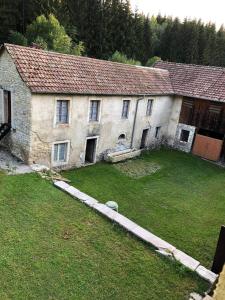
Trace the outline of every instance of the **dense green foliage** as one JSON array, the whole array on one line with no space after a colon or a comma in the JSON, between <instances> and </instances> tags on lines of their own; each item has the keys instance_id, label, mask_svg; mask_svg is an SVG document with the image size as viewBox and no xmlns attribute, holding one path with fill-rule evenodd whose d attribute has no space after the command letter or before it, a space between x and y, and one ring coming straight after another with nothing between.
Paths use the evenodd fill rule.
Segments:
<instances>
[{"instance_id":1,"label":"dense green foliage","mask_svg":"<svg viewBox=\"0 0 225 300\"><path fill-rule=\"evenodd\" d=\"M40 15L29 25L27 27L25 35L19 32L15 31L10 31L9 41L12 43L25 46L28 45L35 44L46 50L51 50L64 53L71 54L82 55L85 51L85 47L83 43L84 42L80 42L76 45L74 45L72 40L66 32L65 29L59 22L53 14L49 14L46 18L45 15Z\"/></svg>"},{"instance_id":2,"label":"dense green foliage","mask_svg":"<svg viewBox=\"0 0 225 300\"><path fill-rule=\"evenodd\" d=\"M133 59L129 59L125 54L121 53L118 51L116 51L112 56L110 59L111 61L116 62L127 64L136 65L141 65L141 63L140 62Z\"/></svg>"},{"instance_id":3,"label":"dense green foliage","mask_svg":"<svg viewBox=\"0 0 225 300\"><path fill-rule=\"evenodd\" d=\"M225 66L225 31L222 26L217 32L215 25L211 23L207 24L203 24L200 20L190 20L186 19L182 22L177 18L163 17L159 15L156 17L147 17L137 12L132 12L129 1L124 0L27 0L0 0L0 43L8 41L10 31L17 31L24 34L28 25L29 25L35 20L37 16L44 15L54 14L59 21L64 27L67 33L76 45L80 40L84 43L88 56L98 58L109 59L117 51L136 61L140 61L144 66L152 56L158 56L165 60L180 62L212 65Z\"/></svg>"},{"instance_id":4,"label":"dense green foliage","mask_svg":"<svg viewBox=\"0 0 225 300\"><path fill-rule=\"evenodd\" d=\"M74 186L103 202L111 200L118 202L119 206L119 211L149 230L198 260L206 267L210 268L213 260L220 228L224 223L225 199L224 189L225 179L225 170L213 164L191 155L176 151L168 150L160 150L147 153L138 160L142 161L155 163L162 168L154 174L137 179L125 175L112 165L101 163L94 166L67 172L63 175L71 179ZM132 170L132 163L129 171L127 170L129 174ZM133 167L137 170L137 164Z\"/></svg>"},{"instance_id":5,"label":"dense green foliage","mask_svg":"<svg viewBox=\"0 0 225 300\"><path fill-rule=\"evenodd\" d=\"M178 300L188 299L189 293L196 291L203 292L208 288L208 284L192 273L166 258L160 257L149 247L143 244L87 207L83 204L61 192L35 174L12 176L6 176L0 173L0 218L1 222L0 231L0 264L1 268L0 279L0 299L31 300L48 300L53 299L68 300L109 299L116 300L125 299Z\"/></svg>"}]
</instances>

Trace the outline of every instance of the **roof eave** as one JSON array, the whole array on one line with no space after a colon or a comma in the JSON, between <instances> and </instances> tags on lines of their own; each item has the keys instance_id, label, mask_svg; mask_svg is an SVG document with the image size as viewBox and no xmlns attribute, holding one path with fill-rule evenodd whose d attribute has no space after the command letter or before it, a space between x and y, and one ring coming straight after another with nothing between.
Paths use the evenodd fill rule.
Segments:
<instances>
[{"instance_id":1,"label":"roof eave","mask_svg":"<svg viewBox=\"0 0 225 300\"><path fill-rule=\"evenodd\" d=\"M61 95L68 95L91 96L95 95L98 96L126 96L133 97L146 96L144 97L151 96L174 96L174 94L173 92L169 93L139 93L135 94L121 93L116 94L114 93L96 93L92 92L88 93L68 92L62 91L32 91L31 89L31 93L35 95L39 94L40 95L47 95L49 94L54 95L52 94Z\"/></svg>"}]
</instances>

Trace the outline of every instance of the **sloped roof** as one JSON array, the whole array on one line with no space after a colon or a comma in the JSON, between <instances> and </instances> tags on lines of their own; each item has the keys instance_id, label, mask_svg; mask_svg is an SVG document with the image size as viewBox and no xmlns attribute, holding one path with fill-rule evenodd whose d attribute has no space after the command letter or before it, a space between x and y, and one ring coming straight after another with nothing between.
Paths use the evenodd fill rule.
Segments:
<instances>
[{"instance_id":1,"label":"sloped roof","mask_svg":"<svg viewBox=\"0 0 225 300\"><path fill-rule=\"evenodd\" d=\"M4 47L8 52L12 58L20 75L23 80L33 93L57 93L80 94L113 95L164 95L173 94L173 91L169 76L169 72L164 70L134 66L89 58L63 54L27 47L5 44Z\"/></svg>"},{"instance_id":2,"label":"sloped roof","mask_svg":"<svg viewBox=\"0 0 225 300\"><path fill-rule=\"evenodd\" d=\"M177 95L187 96L197 98L208 100L221 101L225 101L225 68L206 66L187 64L160 61L155 63L154 67L162 69L169 71L172 85L175 93Z\"/></svg>"}]
</instances>

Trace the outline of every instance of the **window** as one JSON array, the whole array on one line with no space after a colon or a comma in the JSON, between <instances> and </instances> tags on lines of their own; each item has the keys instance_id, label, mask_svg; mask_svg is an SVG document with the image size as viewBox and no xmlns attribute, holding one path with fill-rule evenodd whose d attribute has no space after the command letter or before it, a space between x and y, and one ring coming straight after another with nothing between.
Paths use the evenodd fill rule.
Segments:
<instances>
[{"instance_id":1,"label":"window","mask_svg":"<svg viewBox=\"0 0 225 300\"><path fill-rule=\"evenodd\" d=\"M91 100L90 102L90 106L89 121L98 121L99 119L99 113L100 101L98 100Z\"/></svg>"},{"instance_id":2,"label":"window","mask_svg":"<svg viewBox=\"0 0 225 300\"><path fill-rule=\"evenodd\" d=\"M158 138L160 133L161 127L159 126L160 127L156 127L155 136L155 138Z\"/></svg>"},{"instance_id":3,"label":"window","mask_svg":"<svg viewBox=\"0 0 225 300\"><path fill-rule=\"evenodd\" d=\"M69 101L67 100L57 100L57 104L56 119L56 123L59 124L67 124L69 120Z\"/></svg>"},{"instance_id":4,"label":"window","mask_svg":"<svg viewBox=\"0 0 225 300\"><path fill-rule=\"evenodd\" d=\"M121 134L118 138L118 140L122 140L126 139L126 138L125 134Z\"/></svg>"},{"instance_id":5,"label":"window","mask_svg":"<svg viewBox=\"0 0 225 300\"><path fill-rule=\"evenodd\" d=\"M57 143L59 144L54 144L54 162L58 162L59 163L63 162L67 162L68 150L68 143Z\"/></svg>"},{"instance_id":6,"label":"window","mask_svg":"<svg viewBox=\"0 0 225 300\"><path fill-rule=\"evenodd\" d=\"M180 141L183 142L187 143L189 139L190 131L186 130L181 130Z\"/></svg>"},{"instance_id":7,"label":"window","mask_svg":"<svg viewBox=\"0 0 225 300\"><path fill-rule=\"evenodd\" d=\"M124 100L123 102L122 117L123 118L128 118L129 112L129 110L130 100Z\"/></svg>"},{"instance_id":8,"label":"window","mask_svg":"<svg viewBox=\"0 0 225 300\"><path fill-rule=\"evenodd\" d=\"M152 111L153 100L151 100L149 99L147 103L147 106L146 115L149 116L151 115Z\"/></svg>"}]
</instances>

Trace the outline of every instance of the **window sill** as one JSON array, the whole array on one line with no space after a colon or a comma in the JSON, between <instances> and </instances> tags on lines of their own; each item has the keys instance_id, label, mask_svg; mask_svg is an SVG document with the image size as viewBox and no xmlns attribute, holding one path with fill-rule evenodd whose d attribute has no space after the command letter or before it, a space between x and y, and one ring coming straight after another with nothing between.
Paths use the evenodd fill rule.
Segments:
<instances>
[{"instance_id":1,"label":"window sill","mask_svg":"<svg viewBox=\"0 0 225 300\"><path fill-rule=\"evenodd\" d=\"M187 144L189 142L187 141L188 142L182 141L180 140L180 143L183 144Z\"/></svg>"},{"instance_id":2,"label":"window sill","mask_svg":"<svg viewBox=\"0 0 225 300\"><path fill-rule=\"evenodd\" d=\"M70 127L70 124L68 123L56 123L55 126L57 128L66 128Z\"/></svg>"},{"instance_id":3,"label":"window sill","mask_svg":"<svg viewBox=\"0 0 225 300\"><path fill-rule=\"evenodd\" d=\"M53 167L62 167L68 165L68 164L67 160L66 162L55 162L55 161L52 163Z\"/></svg>"},{"instance_id":4,"label":"window sill","mask_svg":"<svg viewBox=\"0 0 225 300\"><path fill-rule=\"evenodd\" d=\"M97 120L89 120L89 124L99 124L101 122L99 120L95 121Z\"/></svg>"}]
</instances>

